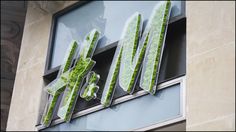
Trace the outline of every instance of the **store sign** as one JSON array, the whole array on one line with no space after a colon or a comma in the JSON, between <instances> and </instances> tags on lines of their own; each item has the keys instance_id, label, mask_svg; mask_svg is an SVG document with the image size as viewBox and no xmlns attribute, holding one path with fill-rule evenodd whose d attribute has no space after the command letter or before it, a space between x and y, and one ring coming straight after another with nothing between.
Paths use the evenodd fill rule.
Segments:
<instances>
[{"instance_id":1,"label":"store sign","mask_svg":"<svg viewBox=\"0 0 236 132\"><path fill-rule=\"evenodd\" d=\"M146 27L142 35L141 33L142 29L142 18L140 13L136 13L130 17L125 26L120 40L117 46L116 50L106 81L102 96L101 103L104 107L109 107L111 103L116 86L117 84L125 91L130 94L132 94L137 81L138 75L141 74L139 86L151 94L155 94L160 65L161 58L164 47L165 36L169 19L171 3L170 1L162 1L155 7ZM81 47L79 45L76 41L73 41L68 49L63 62L60 68L57 78L45 87L45 89L50 96L48 103L46 107L41 121L44 126L49 126L55 112L62 119L68 122L70 121L78 96L88 101L96 98L96 94L99 88L97 84L100 78L98 74L91 70L94 66L96 62L91 59L101 34L94 28L90 33L86 35ZM60 103L58 111L55 109L59 96L63 93L62 99ZM77 58L73 67L72 62L73 58ZM84 85L83 80L87 80Z\"/></svg>"}]
</instances>

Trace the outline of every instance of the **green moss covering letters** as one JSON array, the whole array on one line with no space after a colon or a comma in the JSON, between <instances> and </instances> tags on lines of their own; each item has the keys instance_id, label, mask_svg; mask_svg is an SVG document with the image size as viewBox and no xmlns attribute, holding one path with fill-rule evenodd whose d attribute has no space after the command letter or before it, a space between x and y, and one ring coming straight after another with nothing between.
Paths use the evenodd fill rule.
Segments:
<instances>
[{"instance_id":1,"label":"green moss covering letters","mask_svg":"<svg viewBox=\"0 0 236 132\"><path fill-rule=\"evenodd\" d=\"M82 48L80 52L79 57L76 62L76 63L69 76L69 83L64 93L62 102L57 114L60 118L68 122L70 119L77 99L78 93L78 92L80 89L82 84L85 77L88 73L93 67L95 65L95 61L91 60L92 59L88 57L91 57L96 47L99 36L99 32L98 31L94 29L85 37Z\"/></svg>"},{"instance_id":2,"label":"green moss covering letters","mask_svg":"<svg viewBox=\"0 0 236 132\"><path fill-rule=\"evenodd\" d=\"M83 43L83 48L80 55L84 57L85 58L91 57L89 58L91 58L95 49L94 47L96 47L97 42L99 38L99 32L95 29L93 29L86 37L86 38Z\"/></svg>"},{"instance_id":3,"label":"green moss covering letters","mask_svg":"<svg viewBox=\"0 0 236 132\"><path fill-rule=\"evenodd\" d=\"M54 108L58 99L58 98L60 94L59 92L56 92L54 96L53 96L51 101L49 102L48 107L48 108L45 115L43 115L42 121L43 125L47 126L48 125L49 125L53 116Z\"/></svg>"},{"instance_id":4,"label":"green moss covering letters","mask_svg":"<svg viewBox=\"0 0 236 132\"><path fill-rule=\"evenodd\" d=\"M67 88L69 88L69 90L66 94L66 97L64 101L63 102L63 106L59 109L58 114L58 116L68 122L69 120L70 122L71 114L72 114L74 105L78 95L78 92L81 86L83 80L87 73L91 70L95 63L95 61L94 61L89 58L87 59L83 60L80 60L81 62L83 61L83 63L78 63L82 65L76 65L79 67L83 67L83 69L81 68L75 69L75 71L73 71L71 75L79 75L75 78L77 79L75 81L74 78L69 78L71 79Z\"/></svg>"},{"instance_id":5,"label":"green moss covering letters","mask_svg":"<svg viewBox=\"0 0 236 132\"><path fill-rule=\"evenodd\" d=\"M126 91L130 93L132 90L134 84L134 80L135 76L132 75L138 73L133 71L135 70L133 70L135 66L133 61L136 53L138 41L139 33L141 22L141 14L137 13L135 13L126 23L126 25L124 29L124 33L120 41L116 50L116 52L113 58L113 60L107 79L104 89L101 101L101 105L102 103L104 107L107 107L111 105L112 98L114 93L117 80L119 74L119 83L122 88Z\"/></svg>"},{"instance_id":6,"label":"green moss covering letters","mask_svg":"<svg viewBox=\"0 0 236 132\"><path fill-rule=\"evenodd\" d=\"M110 105L112 100L113 94L115 90L116 82L117 80L120 67L120 62L122 53L122 49L121 46L118 45L116 52L113 58L113 59L108 75L107 80L105 84L104 90L102 95L101 104L105 107L111 106Z\"/></svg>"},{"instance_id":7,"label":"green moss covering letters","mask_svg":"<svg viewBox=\"0 0 236 132\"><path fill-rule=\"evenodd\" d=\"M150 21L150 38L148 46L148 50L146 52L144 60L143 68L140 81L140 87L149 92L152 94L155 94L156 88L156 81L158 76L157 75L158 70L159 66L161 53L166 26L168 21L167 18L169 14L171 3L170 1L166 1L162 3L161 4L158 9L157 7L154 11L154 13L152 18Z\"/></svg>"},{"instance_id":8,"label":"green moss covering letters","mask_svg":"<svg viewBox=\"0 0 236 132\"><path fill-rule=\"evenodd\" d=\"M44 126L46 126L50 125L53 115L54 110L59 96L60 96L61 92L63 92L67 84L67 79L69 76L70 70L69 72L69 67L71 66L73 58L77 49L78 45L75 41L73 41L67 50L66 55L64 59L64 62L61 67L59 71L59 74L56 80L55 80L45 87L46 90L51 96L46 108L42 119L41 122Z\"/></svg>"},{"instance_id":9,"label":"green moss covering letters","mask_svg":"<svg viewBox=\"0 0 236 132\"><path fill-rule=\"evenodd\" d=\"M124 39L123 37L121 42L123 48L123 52L121 60L121 66L119 76L119 84L121 87L123 89L129 93L130 93L133 91L133 87L135 82L135 78L137 74L137 72L134 72L139 70L134 68L139 68L139 66L136 66L137 62L135 62L133 61L135 60L137 61L137 59L135 59L134 60L135 54L140 54L136 52L137 48L139 35L141 23L141 14L137 13L136 13L128 20L127 25L127 26L124 33ZM140 45L139 49L141 47ZM135 56L138 57L137 55Z\"/></svg>"},{"instance_id":10,"label":"green moss covering letters","mask_svg":"<svg viewBox=\"0 0 236 132\"><path fill-rule=\"evenodd\" d=\"M91 83L93 84L88 84L86 88L85 89L85 90L82 95L81 97L85 99L86 101L90 101L92 99L96 98L96 94L99 88L95 83Z\"/></svg>"},{"instance_id":11,"label":"green moss covering letters","mask_svg":"<svg viewBox=\"0 0 236 132\"><path fill-rule=\"evenodd\" d=\"M89 79L89 84L96 83L97 83L100 78L100 75L96 74L95 72L91 72L91 75Z\"/></svg>"},{"instance_id":12,"label":"green moss covering letters","mask_svg":"<svg viewBox=\"0 0 236 132\"><path fill-rule=\"evenodd\" d=\"M87 81L83 87L82 91L81 92L81 98L83 98L87 101L91 101L89 100L96 98L96 94L99 88L96 84L100 78L100 76L99 75L92 71L92 72L89 73L87 77L87 78L86 82Z\"/></svg>"},{"instance_id":13,"label":"green moss covering letters","mask_svg":"<svg viewBox=\"0 0 236 132\"><path fill-rule=\"evenodd\" d=\"M141 23L141 16L139 13L135 13L127 22L123 32L121 40L119 42L108 76L104 89L101 101L101 104L106 107L110 106L115 89L117 78L119 73L119 84L126 92L131 93L133 92L134 86L136 82L137 76L141 67L142 61L145 55L144 63L144 67L142 73L142 79L140 83L140 86L147 91L151 93L156 93L153 90L157 76L156 76L160 59L163 41L165 32L165 28L167 21L167 17L170 11L170 7L171 1L165 2L164 0L158 8L154 10L154 15L148 24L149 24L145 30L144 34L140 42L139 41L140 45L138 45L138 42Z\"/></svg>"},{"instance_id":14,"label":"green moss covering letters","mask_svg":"<svg viewBox=\"0 0 236 132\"><path fill-rule=\"evenodd\" d=\"M149 35L149 34L145 35L145 38L143 43L136 49L138 42L139 33L141 22L141 15L137 13L129 20L128 20L124 34L124 38L122 38L120 43L119 44L114 57L105 86L102 97L101 103L106 107L110 106L115 89L116 83L119 74L119 83L122 88L129 93L131 93L135 84L135 80L139 70L141 66L142 60L144 56L148 41ZM131 52L130 49L134 49ZM121 67L119 66L122 65Z\"/></svg>"},{"instance_id":15,"label":"green moss covering letters","mask_svg":"<svg viewBox=\"0 0 236 132\"><path fill-rule=\"evenodd\" d=\"M68 71L71 66L72 63L71 63L74 57L76 50L78 46L77 42L75 41L73 41L70 47L68 52L67 53L66 57L65 64L62 65L64 66L62 72L63 73L65 72Z\"/></svg>"}]
</instances>

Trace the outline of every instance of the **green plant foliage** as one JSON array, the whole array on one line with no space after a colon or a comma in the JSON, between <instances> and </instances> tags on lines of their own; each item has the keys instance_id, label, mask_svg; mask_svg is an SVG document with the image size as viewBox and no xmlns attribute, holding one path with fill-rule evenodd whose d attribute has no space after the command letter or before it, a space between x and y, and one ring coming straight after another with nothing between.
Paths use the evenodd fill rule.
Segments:
<instances>
[{"instance_id":1,"label":"green plant foliage","mask_svg":"<svg viewBox=\"0 0 236 132\"><path fill-rule=\"evenodd\" d=\"M161 53L166 26L168 21L167 22L167 18L169 14L171 3L170 1L166 1L162 3L161 4L158 9L157 7L154 11L153 17L151 19L149 25L150 23L150 38L148 46L149 46L147 51L146 52L144 60L143 68L140 81L140 87L149 92L152 94L155 94L156 88L157 73L158 71L160 60Z\"/></svg>"},{"instance_id":2,"label":"green plant foliage","mask_svg":"<svg viewBox=\"0 0 236 132\"><path fill-rule=\"evenodd\" d=\"M127 21L127 25L125 27L123 36L119 44L114 57L113 60L108 76L103 93L101 103L106 107L110 106L114 92L118 75L119 73L119 83L122 88L129 93L131 93L135 84L135 80L141 66L142 60L144 56L148 41L150 35L146 34L144 38L144 40L138 48L137 49L139 33L141 24L141 14L137 13L136 13Z\"/></svg>"},{"instance_id":3,"label":"green plant foliage","mask_svg":"<svg viewBox=\"0 0 236 132\"><path fill-rule=\"evenodd\" d=\"M52 98L52 101L49 103L47 113L46 111L46 115L43 116L43 121L41 122L45 125L51 124L50 123L53 116L54 107L55 107L57 100L60 94L59 92L56 92Z\"/></svg>"},{"instance_id":4,"label":"green plant foliage","mask_svg":"<svg viewBox=\"0 0 236 132\"><path fill-rule=\"evenodd\" d=\"M79 45L75 42L77 41L73 41L67 50L66 55L64 59L64 62L61 67L59 71L59 73L57 79L52 82L45 88L48 93L52 96L48 103L43 116L42 121L41 121L44 126L48 126L51 122L53 116L53 112L55 108L55 106L59 97L61 93L62 92L64 91L67 84L67 79L69 76L70 70L69 72L69 67L71 66L73 58L75 54L76 50L78 46Z\"/></svg>"},{"instance_id":5,"label":"green plant foliage","mask_svg":"<svg viewBox=\"0 0 236 132\"><path fill-rule=\"evenodd\" d=\"M89 58L91 58L95 49L94 46L95 48L99 37L99 32L95 29L93 29L86 37L86 38L83 43L83 47L80 55L85 58L91 57Z\"/></svg>"},{"instance_id":6,"label":"green plant foliage","mask_svg":"<svg viewBox=\"0 0 236 132\"><path fill-rule=\"evenodd\" d=\"M90 101L90 100L95 98L96 96L96 92L98 91L99 87L94 83L87 85L87 87L86 87L84 92L83 93L81 97L85 99L86 101Z\"/></svg>"},{"instance_id":7,"label":"green plant foliage","mask_svg":"<svg viewBox=\"0 0 236 132\"><path fill-rule=\"evenodd\" d=\"M83 80L87 73L91 70L95 63L95 61L94 61L89 58L85 59L79 59L79 60L75 68L71 73L70 81L68 87L68 91L66 94L66 96L63 102L63 106L59 109L58 114L58 116L66 121L69 121L72 113L73 111L73 107L75 102L77 98L78 92L81 86ZM77 77L74 77L75 76Z\"/></svg>"},{"instance_id":8,"label":"green plant foliage","mask_svg":"<svg viewBox=\"0 0 236 132\"><path fill-rule=\"evenodd\" d=\"M108 74L107 81L106 81L102 97L101 102L101 104L105 107L106 107L110 106L112 99L116 84L116 82L117 80L120 67L120 62L122 53L122 49L121 46L118 45L116 52L114 57Z\"/></svg>"},{"instance_id":9,"label":"green plant foliage","mask_svg":"<svg viewBox=\"0 0 236 132\"><path fill-rule=\"evenodd\" d=\"M94 72L90 72L90 73L87 77L87 81L83 87L85 88L83 89L82 89L81 93L81 97L85 99L86 101L90 101L92 99L96 98L96 94L99 88L96 84L99 80L100 78L100 76Z\"/></svg>"},{"instance_id":10,"label":"green plant foliage","mask_svg":"<svg viewBox=\"0 0 236 132\"><path fill-rule=\"evenodd\" d=\"M93 67L95 65L95 61L91 60L92 59L88 57L91 57L96 47L99 36L99 32L98 31L94 29L87 35L83 43L83 46L81 50L79 55L79 59L76 62L76 63L69 76L69 83L65 92L64 95L61 107L59 108L58 115L59 117L68 122L70 119L77 99L78 93L80 89L82 84L85 77L88 73Z\"/></svg>"},{"instance_id":11,"label":"green plant foliage","mask_svg":"<svg viewBox=\"0 0 236 132\"><path fill-rule=\"evenodd\" d=\"M71 66L71 63L75 54L76 50L78 46L77 42L75 40L74 42L73 40L72 45L70 48L68 53L65 58L66 58L65 62L66 63L62 65L65 66L61 68L63 69L62 72L63 73L67 71L68 71Z\"/></svg>"},{"instance_id":12,"label":"green plant foliage","mask_svg":"<svg viewBox=\"0 0 236 132\"><path fill-rule=\"evenodd\" d=\"M139 66L135 67L137 63L133 61L136 53L138 42L139 33L140 29L141 21L141 14L136 13L128 20L126 28L124 34L124 36L121 41L123 49L123 52L121 60L121 66L119 76L119 84L121 87L122 88L129 93L131 93L132 92L135 81L135 78L138 72L134 72L139 70L134 68L139 68ZM137 60L136 58L135 60Z\"/></svg>"},{"instance_id":13,"label":"green plant foliage","mask_svg":"<svg viewBox=\"0 0 236 132\"><path fill-rule=\"evenodd\" d=\"M96 83L97 83L100 78L100 76L94 72L92 72L92 74L90 78L89 79L89 84Z\"/></svg>"},{"instance_id":14,"label":"green plant foliage","mask_svg":"<svg viewBox=\"0 0 236 132\"><path fill-rule=\"evenodd\" d=\"M130 23L128 24L128 32L125 32L125 36L124 38L125 42L123 44L124 51L123 52L121 60L121 69L119 75L119 83L122 88L129 93L132 93L135 85L138 74L141 67L142 61L144 57L146 49L149 39L149 33L144 34L141 41L140 40L140 44L137 49L136 51L136 48L138 43L138 39L140 30L139 30L142 23L141 22L141 16L139 13L134 20ZM130 49L133 49L133 52L134 53L132 53ZM133 30L133 32L129 31L129 30Z\"/></svg>"},{"instance_id":15,"label":"green plant foliage","mask_svg":"<svg viewBox=\"0 0 236 132\"><path fill-rule=\"evenodd\" d=\"M61 74L61 76L52 82L50 86L50 84L46 87L50 87L46 89L49 94L54 95L57 93L55 92L60 92L60 93L64 91L66 84L67 86L68 80L66 79L68 79L70 72L71 71L66 71L66 72Z\"/></svg>"}]
</instances>

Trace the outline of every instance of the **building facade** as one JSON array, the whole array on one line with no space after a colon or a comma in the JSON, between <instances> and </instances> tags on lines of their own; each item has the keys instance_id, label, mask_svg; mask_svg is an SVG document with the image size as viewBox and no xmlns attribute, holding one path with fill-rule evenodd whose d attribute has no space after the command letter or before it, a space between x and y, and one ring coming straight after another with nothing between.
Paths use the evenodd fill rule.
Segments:
<instances>
[{"instance_id":1,"label":"building facade","mask_svg":"<svg viewBox=\"0 0 236 132\"><path fill-rule=\"evenodd\" d=\"M84 105L74 109L78 110L73 114L71 123L67 123L57 118L53 119L52 124L48 127L44 127L40 123L44 110L48 94L42 89L50 82L56 78L57 71L64 54L58 54L65 52L64 48L59 45L60 42L67 42L68 37L62 38L68 34L78 34L83 38L88 28L95 26L95 27L104 28L104 36L107 37L103 44L98 45L98 48L94 55L97 62L98 72L100 67L106 67L106 58L114 54L114 48L111 42L116 40L120 37L121 33L118 21L121 23L123 17L119 17L123 12L124 20L126 15L118 5L120 4L124 11L128 14L139 5L143 6L139 11L144 14L144 18L150 14L150 9L153 4L142 2L136 3L126 7L122 6L122 2L114 4L106 1L84 3L75 1L65 2L28 2L23 34L12 96L6 130L128 130L235 130L235 18L235 2L199 2L195 1L187 2L175 2L171 12L172 16L169 21L168 32L166 38L166 46L163 54L163 58L158 86L160 91L154 98L141 90L132 95L127 95L120 92L115 98L113 102L113 107L104 109L99 103L95 101L90 103L81 102L77 103ZM87 26L76 27L77 22ZM119 19L114 20L113 14L116 14ZM102 17L97 17L96 14L103 14ZM63 24L68 27L63 29ZM112 58L107 60L111 62ZM56 50L57 43L59 46Z\"/></svg>"}]
</instances>

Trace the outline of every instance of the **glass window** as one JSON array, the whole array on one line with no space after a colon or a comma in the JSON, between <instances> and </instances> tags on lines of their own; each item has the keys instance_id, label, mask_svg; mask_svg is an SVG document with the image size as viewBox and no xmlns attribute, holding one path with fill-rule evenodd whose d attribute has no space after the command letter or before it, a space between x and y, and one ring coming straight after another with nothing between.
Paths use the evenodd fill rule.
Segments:
<instances>
[{"instance_id":1,"label":"glass window","mask_svg":"<svg viewBox=\"0 0 236 132\"><path fill-rule=\"evenodd\" d=\"M55 33L53 37L53 44L51 56L51 60L49 60L49 65L48 69L54 68L60 65L62 61L61 58L63 58L65 54L65 51L70 43L73 39L82 42L82 41L86 34L94 28L99 29L104 36L102 38L98 45L98 49L104 47L114 42L119 40L121 33L126 21L131 15L137 11L141 12L144 22L148 19L153 8L159 1L98 1L92 1L94 2L89 2L67 13L56 18ZM172 18L182 14L181 6L182 2L180 1L172 1L172 11L171 16Z\"/></svg>"}]
</instances>

